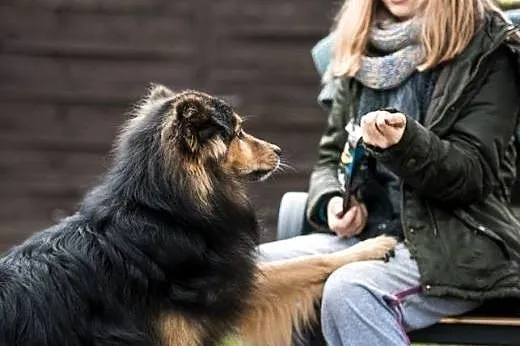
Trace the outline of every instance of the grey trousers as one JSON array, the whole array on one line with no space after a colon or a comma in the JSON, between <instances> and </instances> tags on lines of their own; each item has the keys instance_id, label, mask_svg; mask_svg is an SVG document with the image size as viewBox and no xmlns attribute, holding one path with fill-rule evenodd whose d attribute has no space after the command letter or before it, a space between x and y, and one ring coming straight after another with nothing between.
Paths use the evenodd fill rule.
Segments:
<instances>
[{"instance_id":1,"label":"grey trousers","mask_svg":"<svg viewBox=\"0 0 520 346\"><path fill-rule=\"evenodd\" d=\"M461 314L478 307L478 302L449 298L427 297L421 293L420 275L415 260L411 259L409 251L401 242L396 249L396 256L387 263L380 261L368 261L349 264L342 267L333 273L325 283L321 307L321 326L323 334L329 346L377 346L410 345L406 331L423 328L438 322L442 317ZM331 234L312 234L259 245L258 256L261 261L270 261L295 257L304 255L334 252L353 245L359 241L355 238L343 239Z\"/></svg>"}]
</instances>

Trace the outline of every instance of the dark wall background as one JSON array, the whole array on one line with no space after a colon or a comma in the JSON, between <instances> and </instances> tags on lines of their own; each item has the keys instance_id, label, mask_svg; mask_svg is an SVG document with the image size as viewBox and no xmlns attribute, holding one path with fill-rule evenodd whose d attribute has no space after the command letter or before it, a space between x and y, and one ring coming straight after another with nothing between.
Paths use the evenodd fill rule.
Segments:
<instances>
[{"instance_id":1,"label":"dark wall background","mask_svg":"<svg viewBox=\"0 0 520 346\"><path fill-rule=\"evenodd\" d=\"M324 113L315 102L319 81L308 52L313 44L327 32L338 3L330 0L0 0L0 250L73 212L84 193L106 168L112 140L126 117L124 112L143 92L148 82L164 83L174 89L197 88L224 97L236 106L239 113L248 116L247 128L254 134L278 144L283 148L285 158L296 170L278 174L267 183L252 186L252 195L268 231L263 239L272 238L275 227L278 202L284 191L305 189L310 170L316 156L317 143L324 124Z\"/></svg>"}]
</instances>

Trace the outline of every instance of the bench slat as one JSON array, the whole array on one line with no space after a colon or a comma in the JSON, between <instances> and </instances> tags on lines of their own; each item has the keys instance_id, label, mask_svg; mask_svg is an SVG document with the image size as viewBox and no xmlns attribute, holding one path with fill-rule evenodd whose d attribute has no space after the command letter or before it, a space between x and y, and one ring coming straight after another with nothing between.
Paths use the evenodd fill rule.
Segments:
<instances>
[{"instance_id":1,"label":"bench slat","mask_svg":"<svg viewBox=\"0 0 520 346\"><path fill-rule=\"evenodd\" d=\"M464 316L462 317L449 317L441 319L440 323L445 324L465 324L484 325L507 326L520 326L520 318L502 317L497 317L475 316Z\"/></svg>"}]
</instances>

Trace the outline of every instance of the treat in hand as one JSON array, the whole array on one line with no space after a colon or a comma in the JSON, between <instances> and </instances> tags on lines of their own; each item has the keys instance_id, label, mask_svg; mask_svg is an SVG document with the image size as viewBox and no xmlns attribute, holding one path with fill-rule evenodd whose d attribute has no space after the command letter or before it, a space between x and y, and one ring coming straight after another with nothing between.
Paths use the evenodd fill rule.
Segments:
<instances>
[{"instance_id":1,"label":"treat in hand","mask_svg":"<svg viewBox=\"0 0 520 346\"><path fill-rule=\"evenodd\" d=\"M401 139L404 133L406 126L406 116L401 113L397 113L382 110L368 113L361 118L361 128L363 140L366 144L382 149L386 149L393 145L397 144Z\"/></svg>"}]
</instances>

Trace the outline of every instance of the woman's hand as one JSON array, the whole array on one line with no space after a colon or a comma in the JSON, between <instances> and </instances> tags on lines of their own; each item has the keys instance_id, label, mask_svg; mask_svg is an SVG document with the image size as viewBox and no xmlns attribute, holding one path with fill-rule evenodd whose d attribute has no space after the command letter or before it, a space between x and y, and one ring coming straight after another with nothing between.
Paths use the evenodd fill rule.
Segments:
<instances>
[{"instance_id":1,"label":"woman's hand","mask_svg":"<svg viewBox=\"0 0 520 346\"><path fill-rule=\"evenodd\" d=\"M341 237L351 237L360 233L366 225L368 212L364 204L352 199L351 208L343 215L343 197L336 196L331 198L327 206L328 228Z\"/></svg>"},{"instance_id":2,"label":"woman's hand","mask_svg":"<svg viewBox=\"0 0 520 346\"><path fill-rule=\"evenodd\" d=\"M368 144L381 149L386 149L393 145L397 144L403 136L406 125L406 116L401 113L393 113L386 111L376 111L368 113L362 117L360 122L363 141Z\"/></svg>"}]
</instances>

